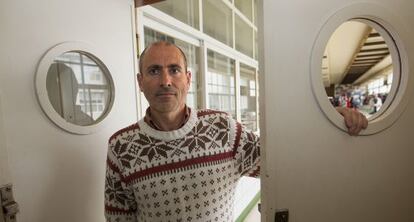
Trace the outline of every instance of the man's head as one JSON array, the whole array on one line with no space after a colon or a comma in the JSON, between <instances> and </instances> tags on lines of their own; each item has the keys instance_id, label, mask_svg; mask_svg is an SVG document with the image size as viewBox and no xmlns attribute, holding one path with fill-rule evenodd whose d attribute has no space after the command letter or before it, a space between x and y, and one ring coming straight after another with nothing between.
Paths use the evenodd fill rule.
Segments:
<instances>
[{"instance_id":1,"label":"man's head","mask_svg":"<svg viewBox=\"0 0 414 222\"><path fill-rule=\"evenodd\" d=\"M141 55L139 64L140 72L138 75L138 81L140 88L143 92L149 103L152 111L163 113L179 112L184 107L191 80L191 73L187 71L187 64L185 56L181 49L173 44L161 41L153 43L145 49Z\"/></svg>"},{"instance_id":2,"label":"man's head","mask_svg":"<svg viewBox=\"0 0 414 222\"><path fill-rule=\"evenodd\" d=\"M140 58L139 63L139 73L142 73L143 59L144 58L147 51L151 46L160 44L164 44L169 46L173 46L177 48L181 54L184 60L184 65L186 73L187 71L187 59L184 52L183 52L181 48L180 48L176 45L172 43L164 41L157 41L152 43L147 47L144 49L139 58Z\"/></svg>"}]
</instances>

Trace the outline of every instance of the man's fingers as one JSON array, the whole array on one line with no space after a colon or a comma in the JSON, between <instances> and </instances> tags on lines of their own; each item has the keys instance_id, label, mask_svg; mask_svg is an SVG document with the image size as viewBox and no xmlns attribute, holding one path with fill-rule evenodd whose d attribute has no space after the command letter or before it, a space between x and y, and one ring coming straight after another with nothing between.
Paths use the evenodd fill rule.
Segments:
<instances>
[{"instance_id":1,"label":"man's fingers","mask_svg":"<svg viewBox=\"0 0 414 222\"><path fill-rule=\"evenodd\" d=\"M358 135L361 131L362 129L366 129L368 125L368 121L364 115L354 110L350 111L351 113L352 111L352 124L349 129L349 134L352 135Z\"/></svg>"},{"instance_id":2,"label":"man's fingers","mask_svg":"<svg viewBox=\"0 0 414 222\"><path fill-rule=\"evenodd\" d=\"M360 114L362 118L363 120L362 126L364 130L365 129L368 127L368 121L366 117L361 113Z\"/></svg>"},{"instance_id":3,"label":"man's fingers","mask_svg":"<svg viewBox=\"0 0 414 222\"><path fill-rule=\"evenodd\" d=\"M349 128L349 132L351 135L355 135L357 133L358 129L358 117L354 111L352 110L348 110L350 121L351 122Z\"/></svg>"},{"instance_id":4,"label":"man's fingers","mask_svg":"<svg viewBox=\"0 0 414 222\"><path fill-rule=\"evenodd\" d=\"M354 136L358 135L362 129L366 129L368 125L368 121L364 115L358 111L351 109L341 107L337 107L336 110L344 117L344 121L346 126L348 129L348 134Z\"/></svg>"},{"instance_id":5,"label":"man's fingers","mask_svg":"<svg viewBox=\"0 0 414 222\"><path fill-rule=\"evenodd\" d=\"M363 123L364 121L361 115L360 116L358 112L357 114L357 121L355 122L355 126L356 126L354 131L354 135L358 135L363 128Z\"/></svg>"},{"instance_id":6,"label":"man's fingers","mask_svg":"<svg viewBox=\"0 0 414 222\"><path fill-rule=\"evenodd\" d=\"M352 115L348 110L344 109L342 110L342 114L344 117L345 123L348 129L352 127L353 124Z\"/></svg>"}]
</instances>

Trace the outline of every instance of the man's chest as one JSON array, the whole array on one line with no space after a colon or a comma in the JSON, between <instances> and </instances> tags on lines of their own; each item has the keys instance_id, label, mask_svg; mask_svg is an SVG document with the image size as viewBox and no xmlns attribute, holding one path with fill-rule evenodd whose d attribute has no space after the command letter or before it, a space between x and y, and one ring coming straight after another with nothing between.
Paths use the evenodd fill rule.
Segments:
<instances>
[{"instance_id":1,"label":"man's chest","mask_svg":"<svg viewBox=\"0 0 414 222\"><path fill-rule=\"evenodd\" d=\"M218 164L206 166L189 166L169 174L160 173L144 180L138 181L132 185L137 204L139 214L144 217L164 218L168 217L181 218L191 215L195 218L202 216L204 218L213 215L231 215L232 213L235 187L237 183L238 177L233 169L231 161Z\"/></svg>"}]
</instances>

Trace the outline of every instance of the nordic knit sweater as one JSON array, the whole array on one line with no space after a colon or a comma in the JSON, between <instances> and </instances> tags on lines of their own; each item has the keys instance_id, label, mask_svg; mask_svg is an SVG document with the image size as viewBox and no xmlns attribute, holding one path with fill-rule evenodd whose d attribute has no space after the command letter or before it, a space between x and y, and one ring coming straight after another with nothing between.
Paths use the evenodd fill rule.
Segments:
<instances>
[{"instance_id":1,"label":"nordic knit sweater","mask_svg":"<svg viewBox=\"0 0 414 222\"><path fill-rule=\"evenodd\" d=\"M105 217L108 222L164 221L219 221L228 222L233 220L233 206L235 189L238 179L242 176L259 176L259 158L260 154L258 136L246 130L226 113L209 110L191 110L190 118L184 126L177 130L171 131L159 131L152 128L143 120L119 131L110 138L109 144L105 188Z\"/></svg>"}]
</instances>

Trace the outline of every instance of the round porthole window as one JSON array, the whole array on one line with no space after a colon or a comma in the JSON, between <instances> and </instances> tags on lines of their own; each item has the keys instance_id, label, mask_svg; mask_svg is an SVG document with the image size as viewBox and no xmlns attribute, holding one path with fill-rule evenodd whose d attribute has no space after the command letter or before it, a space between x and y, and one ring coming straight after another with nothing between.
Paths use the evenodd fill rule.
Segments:
<instances>
[{"instance_id":1,"label":"round porthole window","mask_svg":"<svg viewBox=\"0 0 414 222\"><path fill-rule=\"evenodd\" d=\"M321 109L330 121L343 131L347 131L342 118L335 108L340 107L346 107L357 110L366 116L370 122L368 128L362 132L363 136L380 132L393 124L401 114L409 100L409 82L414 80L407 75L409 67L402 39L407 36L399 20L382 8L375 5L363 3L350 6L339 11L328 20L321 30L314 44L311 61L311 81L314 94Z\"/></svg>"},{"instance_id":2,"label":"round porthole window","mask_svg":"<svg viewBox=\"0 0 414 222\"><path fill-rule=\"evenodd\" d=\"M43 58L39 65L36 78L36 87L38 98L41 104L42 108L51 120L60 127L70 132L78 134L87 134L96 131L104 122L112 107L114 98L114 85L109 70L91 47L82 43L63 43L49 50Z\"/></svg>"},{"instance_id":3,"label":"round porthole window","mask_svg":"<svg viewBox=\"0 0 414 222\"><path fill-rule=\"evenodd\" d=\"M369 120L373 120L382 114L389 106L394 97L399 84L400 74L399 54L393 41L388 34L379 24L367 19L352 19L341 24L334 32L329 39L324 51L321 64L321 76L327 96L331 104L335 107L343 107L352 108L357 110L366 116Z\"/></svg>"}]
</instances>

